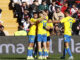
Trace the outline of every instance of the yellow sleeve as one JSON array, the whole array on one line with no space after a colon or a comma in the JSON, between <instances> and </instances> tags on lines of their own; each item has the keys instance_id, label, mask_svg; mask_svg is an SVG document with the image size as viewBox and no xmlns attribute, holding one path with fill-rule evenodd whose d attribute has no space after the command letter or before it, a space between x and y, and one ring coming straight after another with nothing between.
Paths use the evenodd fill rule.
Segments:
<instances>
[{"instance_id":1,"label":"yellow sleeve","mask_svg":"<svg viewBox=\"0 0 80 60\"><path fill-rule=\"evenodd\" d=\"M48 16L46 16L47 21L48 20Z\"/></svg>"},{"instance_id":2,"label":"yellow sleeve","mask_svg":"<svg viewBox=\"0 0 80 60\"><path fill-rule=\"evenodd\" d=\"M63 19L59 21L62 23L66 22L66 20L68 19L64 18Z\"/></svg>"},{"instance_id":3,"label":"yellow sleeve","mask_svg":"<svg viewBox=\"0 0 80 60\"><path fill-rule=\"evenodd\" d=\"M77 22L76 21L73 17L73 23Z\"/></svg>"},{"instance_id":4,"label":"yellow sleeve","mask_svg":"<svg viewBox=\"0 0 80 60\"><path fill-rule=\"evenodd\" d=\"M36 22L36 19L32 18L29 20L32 22Z\"/></svg>"},{"instance_id":5,"label":"yellow sleeve","mask_svg":"<svg viewBox=\"0 0 80 60\"><path fill-rule=\"evenodd\" d=\"M51 23L50 26L53 27L53 23Z\"/></svg>"},{"instance_id":6,"label":"yellow sleeve","mask_svg":"<svg viewBox=\"0 0 80 60\"><path fill-rule=\"evenodd\" d=\"M53 27L53 23L47 23L47 26L45 27L50 26L48 27Z\"/></svg>"}]
</instances>

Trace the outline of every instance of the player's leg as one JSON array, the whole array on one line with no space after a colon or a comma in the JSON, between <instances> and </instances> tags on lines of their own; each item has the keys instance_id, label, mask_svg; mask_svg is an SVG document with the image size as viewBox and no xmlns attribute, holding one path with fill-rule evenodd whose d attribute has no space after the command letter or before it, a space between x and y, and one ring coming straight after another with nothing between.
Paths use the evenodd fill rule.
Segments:
<instances>
[{"instance_id":1,"label":"player's leg","mask_svg":"<svg viewBox=\"0 0 80 60\"><path fill-rule=\"evenodd\" d=\"M64 51L65 51L63 56L67 55L65 54L68 53L71 58L72 58L73 60L71 51L69 47L69 43L71 40L71 36L65 35L64 36L65 40L64 41L65 48Z\"/></svg>"},{"instance_id":2,"label":"player's leg","mask_svg":"<svg viewBox=\"0 0 80 60\"><path fill-rule=\"evenodd\" d=\"M42 35L38 34L38 40L37 38L38 42L38 51L39 55L38 59L42 59L42 50L41 45L42 39Z\"/></svg>"},{"instance_id":3,"label":"player's leg","mask_svg":"<svg viewBox=\"0 0 80 60\"><path fill-rule=\"evenodd\" d=\"M67 40L65 43L66 48L67 52L69 55L70 56L69 59L73 59L73 57L71 51L69 47L69 43L71 40L71 36L69 36L68 35Z\"/></svg>"},{"instance_id":4,"label":"player's leg","mask_svg":"<svg viewBox=\"0 0 80 60\"><path fill-rule=\"evenodd\" d=\"M67 53L67 49L68 45L67 42L69 42L68 35L64 35L64 46L63 57L62 55L61 59L65 59L65 57Z\"/></svg>"},{"instance_id":5,"label":"player's leg","mask_svg":"<svg viewBox=\"0 0 80 60\"><path fill-rule=\"evenodd\" d=\"M47 58L49 54L50 44L50 36L48 36L47 39L47 45L46 43L47 47Z\"/></svg>"},{"instance_id":6,"label":"player's leg","mask_svg":"<svg viewBox=\"0 0 80 60\"><path fill-rule=\"evenodd\" d=\"M38 48L37 37L37 35L34 43L34 57L37 58Z\"/></svg>"},{"instance_id":7,"label":"player's leg","mask_svg":"<svg viewBox=\"0 0 80 60\"><path fill-rule=\"evenodd\" d=\"M65 47L65 43L64 41L64 46L63 57L62 55L61 59L65 59L65 57L67 53L66 46Z\"/></svg>"},{"instance_id":8,"label":"player's leg","mask_svg":"<svg viewBox=\"0 0 80 60\"><path fill-rule=\"evenodd\" d=\"M65 57L67 53L65 42L64 41L64 46L63 57L62 55L61 59L65 59Z\"/></svg>"},{"instance_id":9,"label":"player's leg","mask_svg":"<svg viewBox=\"0 0 80 60\"><path fill-rule=\"evenodd\" d=\"M69 58L69 59L73 59L73 57L71 51L69 47L69 43L67 42L65 43L66 49L66 50L68 53L70 57Z\"/></svg>"},{"instance_id":10,"label":"player's leg","mask_svg":"<svg viewBox=\"0 0 80 60\"><path fill-rule=\"evenodd\" d=\"M29 35L29 44L27 54L27 59L34 59L33 56L33 48L34 44L35 36L31 35Z\"/></svg>"},{"instance_id":11,"label":"player's leg","mask_svg":"<svg viewBox=\"0 0 80 60\"><path fill-rule=\"evenodd\" d=\"M46 58L47 54L47 44L46 46L47 40L47 35L42 35L43 40L42 38L43 42L43 59L47 59L47 56Z\"/></svg>"}]
</instances>

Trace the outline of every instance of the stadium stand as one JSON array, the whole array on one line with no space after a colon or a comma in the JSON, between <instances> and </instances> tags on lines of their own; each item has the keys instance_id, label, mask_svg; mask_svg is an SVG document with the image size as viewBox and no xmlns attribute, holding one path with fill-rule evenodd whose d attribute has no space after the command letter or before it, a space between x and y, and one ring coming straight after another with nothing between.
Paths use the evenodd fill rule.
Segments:
<instances>
[{"instance_id":1,"label":"stadium stand","mask_svg":"<svg viewBox=\"0 0 80 60\"><path fill-rule=\"evenodd\" d=\"M14 18L13 17L13 11L11 10L9 10L9 6L10 0L0 0L0 7L3 11L2 14L2 18L0 20L1 20L5 23L2 24L5 26L4 31L6 34L7 35L11 35L9 36L14 35L14 32L16 32L18 28L18 23L15 21L18 19Z\"/></svg>"}]
</instances>

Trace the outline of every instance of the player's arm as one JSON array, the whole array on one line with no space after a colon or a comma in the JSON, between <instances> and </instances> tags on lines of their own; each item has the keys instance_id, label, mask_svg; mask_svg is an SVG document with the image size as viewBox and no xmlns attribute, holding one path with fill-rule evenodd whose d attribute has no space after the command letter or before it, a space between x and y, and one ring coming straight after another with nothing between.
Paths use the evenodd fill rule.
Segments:
<instances>
[{"instance_id":1,"label":"player's arm","mask_svg":"<svg viewBox=\"0 0 80 60\"><path fill-rule=\"evenodd\" d=\"M52 27L54 26L46 26L46 30L48 31L54 28Z\"/></svg>"},{"instance_id":2,"label":"player's arm","mask_svg":"<svg viewBox=\"0 0 80 60\"><path fill-rule=\"evenodd\" d=\"M30 20L28 21L31 25L35 24L30 21Z\"/></svg>"},{"instance_id":3,"label":"player's arm","mask_svg":"<svg viewBox=\"0 0 80 60\"><path fill-rule=\"evenodd\" d=\"M38 18L40 19L36 19L38 20L34 22L30 21L29 21L31 25L36 25L34 24L38 23L44 19L45 18Z\"/></svg>"},{"instance_id":4,"label":"player's arm","mask_svg":"<svg viewBox=\"0 0 80 60\"><path fill-rule=\"evenodd\" d=\"M50 30L50 26L48 26L45 28L48 32Z\"/></svg>"},{"instance_id":5,"label":"player's arm","mask_svg":"<svg viewBox=\"0 0 80 60\"><path fill-rule=\"evenodd\" d=\"M45 19L45 17L44 17L37 19L36 23L37 21L38 23Z\"/></svg>"},{"instance_id":6,"label":"player's arm","mask_svg":"<svg viewBox=\"0 0 80 60\"><path fill-rule=\"evenodd\" d=\"M61 21L59 20L54 20L51 22L56 23L61 23Z\"/></svg>"},{"instance_id":7,"label":"player's arm","mask_svg":"<svg viewBox=\"0 0 80 60\"><path fill-rule=\"evenodd\" d=\"M32 20L27 21L32 25L35 25L37 23L30 21Z\"/></svg>"},{"instance_id":8,"label":"player's arm","mask_svg":"<svg viewBox=\"0 0 80 60\"><path fill-rule=\"evenodd\" d=\"M65 18L60 19L62 20L53 20L53 23L64 23L68 20Z\"/></svg>"}]
</instances>

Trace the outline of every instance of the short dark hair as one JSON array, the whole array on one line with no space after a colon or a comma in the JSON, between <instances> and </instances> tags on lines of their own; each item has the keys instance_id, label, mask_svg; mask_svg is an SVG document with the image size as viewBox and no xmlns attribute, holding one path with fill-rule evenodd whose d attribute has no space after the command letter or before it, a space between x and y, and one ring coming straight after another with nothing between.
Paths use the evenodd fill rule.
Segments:
<instances>
[{"instance_id":1,"label":"short dark hair","mask_svg":"<svg viewBox=\"0 0 80 60\"><path fill-rule=\"evenodd\" d=\"M44 14L42 13L44 12L40 11L39 10L38 15L39 13Z\"/></svg>"},{"instance_id":2,"label":"short dark hair","mask_svg":"<svg viewBox=\"0 0 80 60\"><path fill-rule=\"evenodd\" d=\"M46 12L49 10L47 9L43 10Z\"/></svg>"},{"instance_id":3,"label":"short dark hair","mask_svg":"<svg viewBox=\"0 0 80 60\"><path fill-rule=\"evenodd\" d=\"M33 12L33 16L35 14L39 14L37 12Z\"/></svg>"},{"instance_id":4,"label":"short dark hair","mask_svg":"<svg viewBox=\"0 0 80 60\"><path fill-rule=\"evenodd\" d=\"M46 0L41 1L44 2L46 2Z\"/></svg>"},{"instance_id":5,"label":"short dark hair","mask_svg":"<svg viewBox=\"0 0 80 60\"><path fill-rule=\"evenodd\" d=\"M70 10L66 9L68 10L65 10L65 14L66 13L70 14Z\"/></svg>"}]
</instances>

